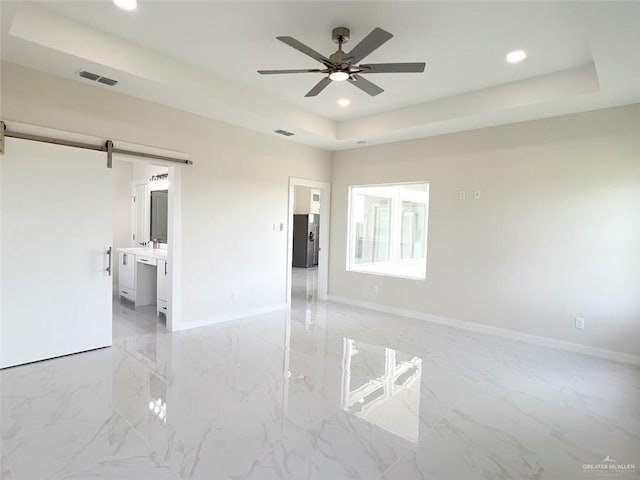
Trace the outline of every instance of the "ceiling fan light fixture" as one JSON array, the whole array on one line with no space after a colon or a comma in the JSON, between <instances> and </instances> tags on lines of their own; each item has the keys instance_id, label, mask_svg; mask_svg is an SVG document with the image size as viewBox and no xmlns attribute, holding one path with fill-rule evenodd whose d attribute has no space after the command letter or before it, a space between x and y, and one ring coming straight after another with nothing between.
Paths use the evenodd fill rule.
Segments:
<instances>
[{"instance_id":1,"label":"ceiling fan light fixture","mask_svg":"<svg viewBox=\"0 0 640 480\"><path fill-rule=\"evenodd\" d=\"M347 72L343 71L335 71L331 73L330 72L329 78L333 81L344 81L348 79L350 75Z\"/></svg>"},{"instance_id":2,"label":"ceiling fan light fixture","mask_svg":"<svg viewBox=\"0 0 640 480\"><path fill-rule=\"evenodd\" d=\"M511 52L510 52L506 55L506 59L508 63L514 64L519 63L526 59L527 55L526 51L522 50L515 50Z\"/></svg>"},{"instance_id":3,"label":"ceiling fan light fixture","mask_svg":"<svg viewBox=\"0 0 640 480\"><path fill-rule=\"evenodd\" d=\"M137 7L137 0L113 0L113 3L120 8L127 11L132 11L136 9Z\"/></svg>"},{"instance_id":4,"label":"ceiling fan light fixture","mask_svg":"<svg viewBox=\"0 0 640 480\"><path fill-rule=\"evenodd\" d=\"M337 101L337 102L340 107L346 107L350 105L351 103L352 102L348 99L346 98L342 98Z\"/></svg>"}]
</instances>

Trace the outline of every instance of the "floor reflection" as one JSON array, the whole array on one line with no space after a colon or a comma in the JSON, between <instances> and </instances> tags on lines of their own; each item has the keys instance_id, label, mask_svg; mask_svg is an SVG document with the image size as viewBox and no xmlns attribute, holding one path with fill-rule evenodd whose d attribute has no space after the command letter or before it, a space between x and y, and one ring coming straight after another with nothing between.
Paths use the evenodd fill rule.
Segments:
<instances>
[{"instance_id":1,"label":"floor reflection","mask_svg":"<svg viewBox=\"0 0 640 480\"><path fill-rule=\"evenodd\" d=\"M318 272L318 268L300 268L292 267L292 307L297 314L293 316L293 320L304 325L305 329L310 332L316 331L317 322L316 309L317 311Z\"/></svg>"},{"instance_id":2,"label":"floor reflection","mask_svg":"<svg viewBox=\"0 0 640 480\"><path fill-rule=\"evenodd\" d=\"M151 398L149 402L149 408L150 414L161 422L166 423L167 421L167 383L156 376L152 376L149 383L149 393Z\"/></svg>"},{"instance_id":3,"label":"floor reflection","mask_svg":"<svg viewBox=\"0 0 640 480\"><path fill-rule=\"evenodd\" d=\"M375 345L371 345L344 337L344 351L343 358L341 407L347 412L396 435L415 443L419 438L420 385L422 370L422 362L420 358L399 352L393 349Z\"/></svg>"}]
</instances>

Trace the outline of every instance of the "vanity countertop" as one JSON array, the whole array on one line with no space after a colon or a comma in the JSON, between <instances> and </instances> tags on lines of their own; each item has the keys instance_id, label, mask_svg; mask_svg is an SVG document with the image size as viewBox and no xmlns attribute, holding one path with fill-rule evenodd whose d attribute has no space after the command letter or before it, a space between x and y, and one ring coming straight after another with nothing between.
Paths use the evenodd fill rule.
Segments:
<instances>
[{"instance_id":1,"label":"vanity countertop","mask_svg":"<svg viewBox=\"0 0 640 480\"><path fill-rule=\"evenodd\" d=\"M167 256L167 249L156 249L141 247L133 247L131 248L118 248L117 251L127 253L133 255L138 255L150 257L159 259L166 260Z\"/></svg>"}]
</instances>

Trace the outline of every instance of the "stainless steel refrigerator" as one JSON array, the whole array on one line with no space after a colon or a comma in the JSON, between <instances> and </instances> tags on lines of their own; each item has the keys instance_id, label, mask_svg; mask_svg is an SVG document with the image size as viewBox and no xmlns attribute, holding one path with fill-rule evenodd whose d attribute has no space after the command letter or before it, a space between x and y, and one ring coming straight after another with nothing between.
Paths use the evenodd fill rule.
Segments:
<instances>
[{"instance_id":1,"label":"stainless steel refrigerator","mask_svg":"<svg viewBox=\"0 0 640 480\"><path fill-rule=\"evenodd\" d=\"M320 219L318 214L294 214L293 235L293 266L298 267L309 268L318 265L319 243L319 223Z\"/></svg>"}]
</instances>

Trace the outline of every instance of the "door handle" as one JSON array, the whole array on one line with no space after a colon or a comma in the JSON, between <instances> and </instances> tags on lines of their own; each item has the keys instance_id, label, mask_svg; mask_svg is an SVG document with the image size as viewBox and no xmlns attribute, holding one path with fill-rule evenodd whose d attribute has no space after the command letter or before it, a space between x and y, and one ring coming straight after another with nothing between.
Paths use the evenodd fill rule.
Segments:
<instances>
[{"instance_id":1,"label":"door handle","mask_svg":"<svg viewBox=\"0 0 640 480\"><path fill-rule=\"evenodd\" d=\"M164 274L166 277L167 273L167 263L165 260L164 265Z\"/></svg>"},{"instance_id":2,"label":"door handle","mask_svg":"<svg viewBox=\"0 0 640 480\"><path fill-rule=\"evenodd\" d=\"M108 247L106 254L108 255L108 265L106 269L107 272L110 277L112 274L112 246Z\"/></svg>"}]
</instances>

